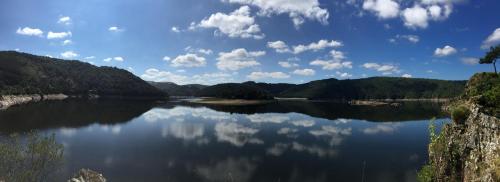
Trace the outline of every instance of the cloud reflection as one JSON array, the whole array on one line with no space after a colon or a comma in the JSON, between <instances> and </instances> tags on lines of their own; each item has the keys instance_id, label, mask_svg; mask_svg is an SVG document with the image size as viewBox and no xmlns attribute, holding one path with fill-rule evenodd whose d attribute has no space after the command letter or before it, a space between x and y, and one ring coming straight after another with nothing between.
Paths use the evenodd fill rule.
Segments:
<instances>
[{"instance_id":1,"label":"cloud reflection","mask_svg":"<svg viewBox=\"0 0 500 182\"><path fill-rule=\"evenodd\" d=\"M257 138L255 138L252 136L260 130L244 126L236 123L220 122L216 124L215 129L216 135L218 139L218 141L227 142L228 142L235 146L240 147L244 146L246 143L259 144L263 144L264 142Z\"/></svg>"}]
</instances>

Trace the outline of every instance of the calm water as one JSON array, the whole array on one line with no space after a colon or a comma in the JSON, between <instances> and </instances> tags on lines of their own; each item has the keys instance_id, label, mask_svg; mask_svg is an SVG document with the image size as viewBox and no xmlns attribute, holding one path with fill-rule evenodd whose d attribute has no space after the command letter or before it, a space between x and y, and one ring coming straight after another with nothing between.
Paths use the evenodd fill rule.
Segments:
<instances>
[{"instance_id":1,"label":"calm water","mask_svg":"<svg viewBox=\"0 0 500 182\"><path fill-rule=\"evenodd\" d=\"M416 170L427 161L428 121L431 117L446 118L439 110L440 105L429 103L406 103L399 107L384 106L380 107L356 106L323 102L280 102L259 106L204 106L188 104L180 102L158 103L102 101L74 101L73 100L36 103L14 107L0 112L0 132L6 133L38 129L45 133L56 133L56 140L64 145L65 163L57 181L62 181L81 168L90 168L101 172L111 181L273 181L363 181L415 181Z\"/></svg>"}]
</instances>

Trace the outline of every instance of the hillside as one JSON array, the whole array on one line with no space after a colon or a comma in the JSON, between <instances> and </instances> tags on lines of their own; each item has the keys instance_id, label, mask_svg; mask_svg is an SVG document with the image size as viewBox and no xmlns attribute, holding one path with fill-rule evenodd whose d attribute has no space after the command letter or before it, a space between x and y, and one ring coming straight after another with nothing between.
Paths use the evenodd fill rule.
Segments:
<instances>
[{"instance_id":1,"label":"hillside","mask_svg":"<svg viewBox=\"0 0 500 182\"><path fill-rule=\"evenodd\" d=\"M335 100L370 99L409 99L432 98L450 98L458 96L463 93L463 92L466 81L451 81L428 79L408 78L386 77L373 77L369 78L346 80L329 79L314 81L307 83L298 85L287 90L279 95L281 97L300 97L312 99L331 99Z\"/></svg>"},{"instance_id":2,"label":"hillside","mask_svg":"<svg viewBox=\"0 0 500 182\"><path fill-rule=\"evenodd\" d=\"M198 95L204 97L211 97L231 99L273 99L273 95L268 92L268 91L253 84L235 83L226 83L222 84L219 84L207 87L201 90Z\"/></svg>"},{"instance_id":3,"label":"hillside","mask_svg":"<svg viewBox=\"0 0 500 182\"><path fill-rule=\"evenodd\" d=\"M168 82L147 82L162 91L166 92L171 96L197 96L200 91L207 86L198 84L178 85L174 83Z\"/></svg>"},{"instance_id":4,"label":"hillside","mask_svg":"<svg viewBox=\"0 0 500 182\"><path fill-rule=\"evenodd\" d=\"M120 97L146 97L165 98L167 94L157 89L133 74L125 70L111 67L99 67L86 63L77 61L56 59L52 58L11 51L0 51L0 95L42 94L51 94L60 93L68 95L87 95L92 94L101 96Z\"/></svg>"}]
</instances>

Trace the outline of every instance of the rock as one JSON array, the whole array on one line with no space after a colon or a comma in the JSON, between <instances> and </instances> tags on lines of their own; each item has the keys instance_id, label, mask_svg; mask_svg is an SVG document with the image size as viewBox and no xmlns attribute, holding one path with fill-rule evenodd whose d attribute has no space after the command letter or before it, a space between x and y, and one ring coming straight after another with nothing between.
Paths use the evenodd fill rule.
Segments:
<instances>
[{"instance_id":1,"label":"rock","mask_svg":"<svg viewBox=\"0 0 500 182\"><path fill-rule=\"evenodd\" d=\"M434 181L472 181L491 182L500 181L500 119L483 113L481 106L473 104L470 107L471 113L464 124L458 124L452 123L444 126L441 133L442 141L431 144L429 153L429 157L435 169Z\"/></svg>"},{"instance_id":2,"label":"rock","mask_svg":"<svg viewBox=\"0 0 500 182\"><path fill-rule=\"evenodd\" d=\"M80 169L80 170L76 175L75 173L74 177L67 181L70 182L106 182L106 180L103 176L103 175L97 172L93 171L89 169Z\"/></svg>"},{"instance_id":3,"label":"rock","mask_svg":"<svg viewBox=\"0 0 500 182\"><path fill-rule=\"evenodd\" d=\"M6 109L12 106L17 105L23 104L31 102L35 102L43 100L62 100L68 98L68 96L63 94L56 94L42 95L35 94L31 95L8 95L0 96L0 110L2 109Z\"/></svg>"}]
</instances>

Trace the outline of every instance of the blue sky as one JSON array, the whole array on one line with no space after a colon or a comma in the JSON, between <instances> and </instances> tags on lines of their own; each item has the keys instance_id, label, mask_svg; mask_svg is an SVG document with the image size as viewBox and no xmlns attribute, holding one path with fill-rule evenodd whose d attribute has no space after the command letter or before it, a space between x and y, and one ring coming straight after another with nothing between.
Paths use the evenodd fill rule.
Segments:
<instances>
[{"instance_id":1,"label":"blue sky","mask_svg":"<svg viewBox=\"0 0 500 182\"><path fill-rule=\"evenodd\" d=\"M495 0L348 0L344 1L322 0L124 0L117 1L106 0L1 0L0 5L0 50L12 50L60 58L81 60L100 66L113 66L126 69L146 80L175 82L181 84L196 83L209 84L246 81L299 83L326 78L350 79L375 76L384 76L445 79L452 80L467 79L476 72L492 70L492 65L477 65L477 59L485 54L487 47L500 43L500 21L498 14L499 1Z\"/></svg>"}]
</instances>

